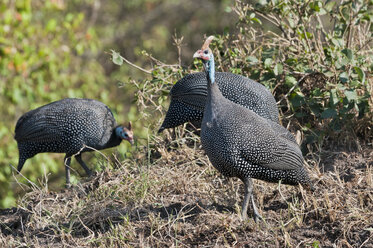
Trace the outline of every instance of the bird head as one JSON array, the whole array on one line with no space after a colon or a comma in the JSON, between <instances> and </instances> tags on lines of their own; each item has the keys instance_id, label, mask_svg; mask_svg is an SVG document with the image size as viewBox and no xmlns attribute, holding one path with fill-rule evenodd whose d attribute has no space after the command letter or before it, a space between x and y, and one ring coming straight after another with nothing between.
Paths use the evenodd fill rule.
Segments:
<instances>
[{"instance_id":1,"label":"bird head","mask_svg":"<svg viewBox=\"0 0 373 248\"><path fill-rule=\"evenodd\" d=\"M212 85L215 81L215 71L214 58L212 50L209 47L210 44L215 37L213 36L209 36L204 43L201 49L195 52L193 56L193 58L198 58L202 60L204 68L206 72L208 77L207 78L208 80Z\"/></svg>"},{"instance_id":2,"label":"bird head","mask_svg":"<svg viewBox=\"0 0 373 248\"><path fill-rule=\"evenodd\" d=\"M132 127L132 123L130 122L129 121L128 127L120 126L119 125L116 129L116 132L117 136L124 140L127 140L132 146L134 143Z\"/></svg>"},{"instance_id":3,"label":"bird head","mask_svg":"<svg viewBox=\"0 0 373 248\"><path fill-rule=\"evenodd\" d=\"M209 36L204 43L201 49L200 49L194 53L193 58L196 58L201 59L204 64L204 65L213 60L213 55L212 51L209 47L210 44L215 37L213 36Z\"/></svg>"}]
</instances>

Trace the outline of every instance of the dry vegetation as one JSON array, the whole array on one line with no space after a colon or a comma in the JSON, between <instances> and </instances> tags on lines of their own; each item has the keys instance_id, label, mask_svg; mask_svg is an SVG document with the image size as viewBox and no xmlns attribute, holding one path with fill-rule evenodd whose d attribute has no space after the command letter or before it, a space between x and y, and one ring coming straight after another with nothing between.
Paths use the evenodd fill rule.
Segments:
<instances>
[{"instance_id":1,"label":"dry vegetation","mask_svg":"<svg viewBox=\"0 0 373 248\"><path fill-rule=\"evenodd\" d=\"M17 247L165 247L173 246L184 247L194 246L207 247L225 246L276 247L372 247L373 235L373 150L367 147L357 152L325 151L320 155L310 154L306 155L307 166L316 189L314 193L306 192L303 188L269 183L256 180L255 187L257 201L265 221L256 224L251 218L248 222L242 222L238 215L243 195L242 183L238 180L224 178L213 168L202 151L197 137L188 133L173 141L169 136L174 135L179 136L179 133L166 133L165 138L155 140L159 145L152 152L145 147L139 147L133 158L120 161L114 156L107 163L113 164L116 169L107 168L90 179L62 192L50 192L45 184L45 188L36 188L21 199L17 208L0 210L0 246Z\"/></svg>"}]
</instances>

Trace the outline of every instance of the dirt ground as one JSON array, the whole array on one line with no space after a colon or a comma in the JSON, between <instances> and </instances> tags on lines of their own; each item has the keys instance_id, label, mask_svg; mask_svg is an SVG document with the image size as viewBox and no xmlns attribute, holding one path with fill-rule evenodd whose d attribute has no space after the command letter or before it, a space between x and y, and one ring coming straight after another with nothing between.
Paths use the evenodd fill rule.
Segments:
<instances>
[{"instance_id":1,"label":"dirt ground","mask_svg":"<svg viewBox=\"0 0 373 248\"><path fill-rule=\"evenodd\" d=\"M34 189L20 200L17 208L0 210L0 247L7 247L259 247L373 247L373 148L367 145L358 151L325 150L318 154L308 154L305 158L315 188L315 192L309 192L299 186L289 186L263 182L258 180L254 180L257 206L265 221L255 223L251 217L248 221L241 221L239 214L243 198L243 184L237 179L229 179L222 176L211 166L197 142L180 139L177 143L160 146L151 150L141 147L134 157L119 162L114 155L111 162L118 168L112 169L108 168L71 189L58 192L50 192L46 186Z\"/></svg>"}]
</instances>

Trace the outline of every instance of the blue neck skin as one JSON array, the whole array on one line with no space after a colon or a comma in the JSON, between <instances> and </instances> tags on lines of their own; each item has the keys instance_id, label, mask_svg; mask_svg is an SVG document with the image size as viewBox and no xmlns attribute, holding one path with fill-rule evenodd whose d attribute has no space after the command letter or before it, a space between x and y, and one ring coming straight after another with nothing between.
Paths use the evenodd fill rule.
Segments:
<instances>
[{"instance_id":1,"label":"blue neck skin","mask_svg":"<svg viewBox=\"0 0 373 248\"><path fill-rule=\"evenodd\" d=\"M211 59L206 62L206 66L205 69L207 70L208 74L211 84L214 84L215 82L215 68L214 57L212 53L211 55Z\"/></svg>"},{"instance_id":2,"label":"blue neck skin","mask_svg":"<svg viewBox=\"0 0 373 248\"><path fill-rule=\"evenodd\" d=\"M117 126L119 127L116 127L115 132L117 136L117 137L122 138L123 138L123 128L121 126Z\"/></svg>"}]
</instances>

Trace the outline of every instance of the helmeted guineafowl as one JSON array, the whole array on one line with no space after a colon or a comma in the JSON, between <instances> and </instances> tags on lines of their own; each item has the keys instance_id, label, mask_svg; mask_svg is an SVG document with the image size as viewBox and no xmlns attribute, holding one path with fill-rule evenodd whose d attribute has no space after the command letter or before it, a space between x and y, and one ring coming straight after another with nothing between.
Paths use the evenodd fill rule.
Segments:
<instances>
[{"instance_id":1,"label":"helmeted guineafowl","mask_svg":"<svg viewBox=\"0 0 373 248\"><path fill-rule=\"evenodd\" d=\"M19 156L18 171L20 172L26 160L39 153L47 152L66 153L65 159L66 181L68 187L70 183L70 167L71 157L74 156L79 163L84 169L89 176L92 173L80 157L83 152L92 151L92 148L98 150L118 146L123 139L128 141L133 145L133 134L130 123L128 127L117 125L114 117L110 109L104 103L90 99L81 99L67 98L40 107L30 111L21 116L17 122L15 130L15 138L18 144Z\"/></svg>"},{"instance_id":2,"label":"helmeted guineafowl","mask_svg":"<svg viewBox=\"0 0 373 248\"><path fill-rule=\"evenodd\" d=\"M237 177L242 180L245 186L245 194L242 209L242 218L246 220L249 201L251 201L253 212L253 216L255 221L261 218L254 201L253 192L253 185L252 178L260 179L271 182L276 182L280 181L285 184L311 186L310 180L306 171L303 165L303 157L299 147L290 133L283 127L262 117L250 110L225 98L220 91L215 81L214 57L209 45L213 38L211 35L205 42L201 50L199 50L194 54L194 58L200 58L204 63L208 84L208 90L207 99L202 122L201 133L201 139L202 145L212 164L216 168L224 175L230 177Z\"/></svg>"},{"instance_id":3,"label":"helmeted guineafowl","mask_svg":"<svg viewBox=\"0 0 373 248\"><path fill-rule=\"evenodd\" d=\"M171 101L165 118L158 132L161 132L165 129L175 127L190 121L199 128L202 118L207 96L207 81L205 73L200 72L187 75L178 81L172 88L170 92ZM253 111L264 118L277 122L279 121L278 110L275 99L269 90L262 85L250 79L240 75L226 72L217 72L215 75L215 80L220 90L224 97Z\"/></svg>"}]
</instances>

